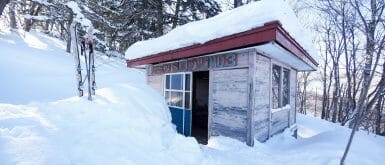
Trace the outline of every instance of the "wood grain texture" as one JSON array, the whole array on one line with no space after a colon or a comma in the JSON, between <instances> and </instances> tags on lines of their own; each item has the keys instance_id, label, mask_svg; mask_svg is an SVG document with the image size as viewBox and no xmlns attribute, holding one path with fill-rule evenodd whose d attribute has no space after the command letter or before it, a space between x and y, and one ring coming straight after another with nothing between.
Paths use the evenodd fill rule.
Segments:
<instances>
[{"instance_id":1,"label":"wood grain texture","mask_svg":"<svg viewBox=\"0 0 385 165\"><path fill-rule=\"evenodd\" d=\"M264 56L257 54L256 57L255 74L254 93L255 91L254 98L254 137L259 141L263 142L269 138L269 131L270 105L270 94L269 96L270 88L270 59Z\"/></svg>"},{"instance_id":2,"label":"wood grain texture","mask_svg":"<svg viewBox=\"0 0 385 165\"><path fill-rule=\"evenodd\" d=\"M244 142L246 141L247 127L247 114L249 101L248 92L248 69L233 69L229 70L218 70L212 71L212 89L212 112L211 135L216 136L220 135L234 138Z\"/></svg>"},{"instance_id":3,"label":"wood grain texture","mask_svg":"<svg viewBox=\"0 0 385 165\"><path fill-rule=\"evenodd\" d=\"M288 112L291 108L287 109L286 109L279 111L278 111L272 114L272 126L271 135L273 135L281 132L286 128L288 128Z\"/></svg>"},{"instance_id":4,"label":"wood grain texture","mask_svg":"<svg viewBox=\"0 0 385 165\"><path fill-rule=\"evenodd\" d=\"M255 77L256 71L256 52L254 51L250 52L248 52L249 56L249 68L248 70L249 74L248 78L248 82L249 90L248 88L249 94L249 109L247 112L247 137L246 141L247 145L252 146L254 145L254 136L255 132L254 127L254 119L255 103L255 99L254 101L255 95L255 89L256 75Z\"/></svg>"}]
</instances>

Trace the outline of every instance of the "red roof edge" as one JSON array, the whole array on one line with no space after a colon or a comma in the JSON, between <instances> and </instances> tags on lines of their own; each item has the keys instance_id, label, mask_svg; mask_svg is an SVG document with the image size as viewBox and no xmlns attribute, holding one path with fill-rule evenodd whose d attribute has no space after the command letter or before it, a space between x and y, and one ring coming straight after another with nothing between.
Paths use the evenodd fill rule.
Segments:
<instances>
[{"instance_id":1,"label":"red roof edge","mask_svg":"<svg viewBox=\"0 0 385 165\"><path fill-rule=\"evenodd\" d=\"M276 42L282 46L310 65L314 67L316 67L319 65L317 61L311 56L309 54L298 42L296 42L294 38L290 36L290 35L286 30L285 31L281 25L278 29L276 37Z\"/></svg>"},{"instance_id":2,"label":"red roof edge","mask_svg":"<svg viewBox=\"0 0 385 165\"><path fill-rule=\"evenodd\" d=\"M185 58L193 57L208 54L224 51L253 46L264 43L272 41L276 41L285 48L291 52L310 65L317 66L318 64L283 28L282 29L282 24L278 21L272 21L264 24L264 26L256 28L243 32L215 39L202 44L198 44L185 47L155 54L131 60L127 60L127 66L132 67L146 64L150 64L170 61Z\"/></svg>"}]
</instances>

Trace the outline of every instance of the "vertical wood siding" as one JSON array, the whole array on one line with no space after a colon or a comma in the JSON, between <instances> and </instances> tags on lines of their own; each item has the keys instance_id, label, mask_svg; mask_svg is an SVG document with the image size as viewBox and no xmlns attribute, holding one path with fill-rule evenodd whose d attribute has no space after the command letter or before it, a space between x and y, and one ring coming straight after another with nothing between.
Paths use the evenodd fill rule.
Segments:
<instances>
[{"instance_id":1,"label":"vertical wood siding","mask_svg":"<svg viewBox=\"0 0 385 165\"><path fill-rule=\"evenodd\" d=\"M216 136L220 135L230 137L237 139L241 141L246 141L247 129L247 114L249 101L248 98L248 68L242 68L244 69L213 70L211 75L212 77L212 104L211 135Z\"/></svg>"},{"instance_id":2,"label":"vertical wood siding","mask_svg":"<svg viewBox=\"0 0 385 165\"><path fill-rule=\"evenodd\" d=\"M270 105L270 73L271 75L270 66L270 59L266 57L257 54L255 59L256 59L255 73L254 92L255 90L254 99L254 133L255 133L254 137L259 141L264 141L268 139L269 135L269 131Z\"/></svg>"},{"instance_id":3,"label":"vertical wood siding","mask_svg":"<svg viewBox=\"0 0 385 165\"><path fill-rule=\"evenodd\" d=\"M288 117L289 117L288 113L290 109L285 109L272 113L272 118L271 125L272 123L271 131L271 135L273 135L283 131L286 128L288 128Z\"/></svg>"},{"instance_id":4,"label":"vertical wood siding","mask_svg":"<svg viewBox=\"0 0 385 165\"><path fill-rule=\"evenodd\" d=\"M297 90L296 86L297 82L297 71L292 69L290 71L290 104L291 108L290 113L290 125L294 125L292 124L296 123L296 94Z\"/></svg>"}]
</instances>

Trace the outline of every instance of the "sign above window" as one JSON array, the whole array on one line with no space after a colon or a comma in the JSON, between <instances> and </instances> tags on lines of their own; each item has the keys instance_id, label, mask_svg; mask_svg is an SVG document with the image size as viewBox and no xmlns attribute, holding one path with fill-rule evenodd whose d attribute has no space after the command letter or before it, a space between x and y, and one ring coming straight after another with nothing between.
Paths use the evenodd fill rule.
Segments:
<instances>
[{"instance_id":1,"label":"sign above window","mask_svg":"<svg viewBox=\"0 0 385 165\"><path fill-rule=\"evenodd\" d=\"M213 68L217 68L232 67L237 66L237 54L233 53L227 53L229 54L224 54L209 56L204 56L192 58L185 59L173 62L154 65L151 65L149 69L149 75L155 75L168 73L185 72L203 71L206 70Z\"/></svg>"}]
</instances>

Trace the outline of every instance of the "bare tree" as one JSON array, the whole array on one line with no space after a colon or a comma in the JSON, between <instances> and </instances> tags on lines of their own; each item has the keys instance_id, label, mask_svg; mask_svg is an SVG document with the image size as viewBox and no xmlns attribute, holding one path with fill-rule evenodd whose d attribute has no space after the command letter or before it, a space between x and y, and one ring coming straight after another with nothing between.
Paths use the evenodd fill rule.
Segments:
<instances>
[{"instance_id":1,"label":"bare tree","mask_svg":"<svg viewBox=\"0 0 385 165\"><path fill-rule=\"evenodd\" d=\"M298 93L299 108L298 111L299 112L303 114L307 114L307 94L307 88L309 84L309 77L311 73L312 72L302 72L304 73L300 73L298 77L299 77L299 80L297 86L299 92Z\"/></svg>"},{"instance_id":2,"label":"bare tree","mask_svg":"<svg viewBox=\"0 0 385 165\"><path fill-rule=\"evenodd\" d=\"M380 53L375 54L376 45L376 39L375 37L377 33L376 29L381 21L383 21L383 12L385 8L385 1L370 0L370 6L368 7L365 6L362 1L353 0L348 1L357 12L361 21L361 25L363 26L362 30L366 38L365 59L365 63L363 69L363 80L358 101L357 102L357 107L355 111L355 117L353 121L354 122L351 134L346 148L342 158L341 159L340 164L344 164L346 158L350 148L355 132L361 124L361 120L368 105L367 102L367 97L370 85L372 81L377 66ZM385 39L385 35L380 36L382 41ZM370 16L368 16L363 12L368 12ZM383 47L383 42L382 42L380 46Z\"/></svg>"},{"instance_id":3,"label":"bare tree","mask_svg":"<svg viewBox=\"0 0 385 165\"><path fill-rule=\"evenodd\" d=\"M384 70L379 68L381 62L383 63L384 47L385 27L384 22L384 1L372 0L363 1L359 0L325 0L319 1L305 2L311 6L311 10L315 11L320 15L315 22L313 28L319 33L318 38L322 60L320 74L322 79L323 89L321 118L327 120L338 122L342 125L348 124L352 128L352 133L349 139L346 150L341 160L341 164L343 164L354 136L354 131L360 127L366 130L380 134L384 131L385 128L383 104L384 100ZM365 38L364 42L361 38Z\"/></svg>"}]
</instances>

